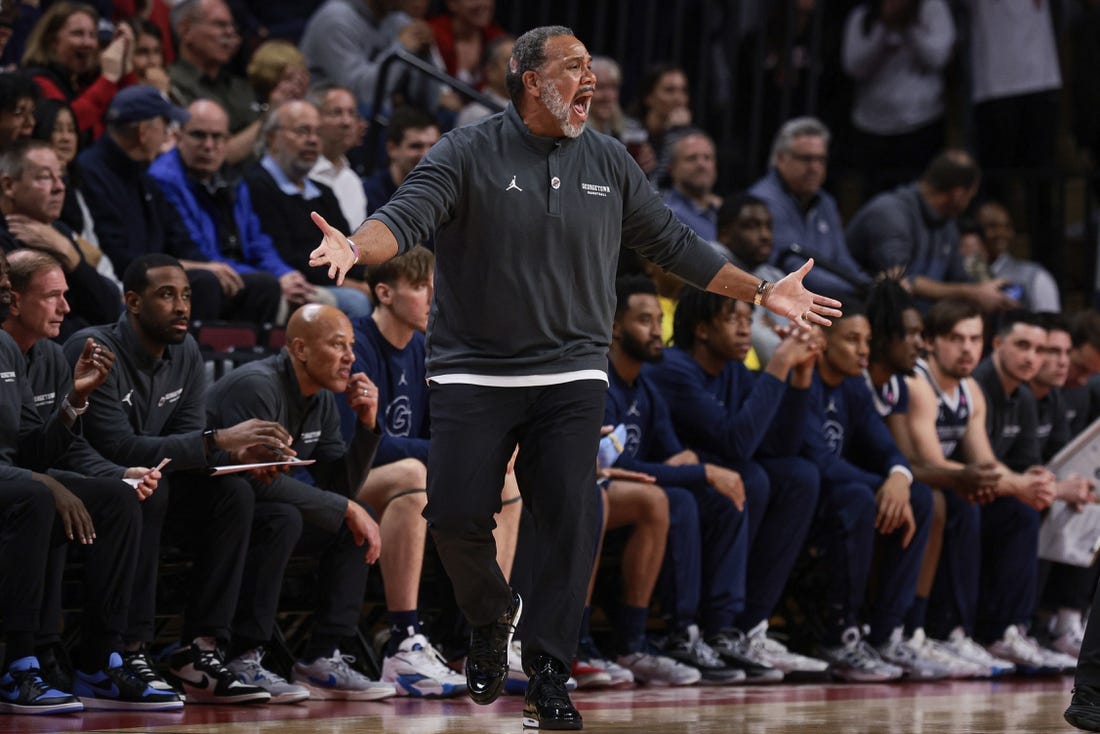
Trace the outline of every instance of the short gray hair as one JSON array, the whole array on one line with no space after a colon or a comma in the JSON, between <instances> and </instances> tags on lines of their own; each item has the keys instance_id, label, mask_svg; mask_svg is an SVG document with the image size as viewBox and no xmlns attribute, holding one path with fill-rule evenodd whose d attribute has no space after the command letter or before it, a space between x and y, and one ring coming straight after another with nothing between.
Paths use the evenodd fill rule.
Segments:
<instances>
[{"instance_id":1,"label":"short gray hair","mask_svg":"<svg viewBox=\"0 0 1100 734\"><path fill-rule=\"evenodd\" d=\"M171 6L169 18L172 30L178 37L180 34L180 26L185 22L190 22L199 17L203 0L180 0Z\"/></svg>"},{"instance_id":2,"label":"short gray hair","mask_svg":"<svg viewBox=\"0 0 1100 734\"><path fill-rule=\"evenodd\" d=\"M802 137L822 137L827 147L830 142L831 134L827 126L817 118L810 116L804 116L790 119L780 128L775 137L770 154L770 162L774 164L779 154L789 152L795 139Z\"/></svg>"},{"instance_id":3,"label":"short gray hair","mask_svg":"<svg viewBox=\"0 0 1100 734\"><path fill-rule=\"evenodd\" d=\"M506 77L506 84L512 101L515 105L521 97L524 88L522 78L525 72L534 71L541 67L546 61L545 49L546 43L550 38L561 36L572 36L576 34L569 28L564 26L541 26L524 33L515 42Z\"/></svg>"},{"instance_id":4,"label":"short gray hair","mask_svg":"<svg viewBox=\"0 0 1100 734\"><path fill-rule=\"evenodd\" d=\"M320 111L327 100L329 93L336 91L345 91L355 98L355 94L347 87L334 82L323 82L311 88L307 93L305 97L305 101L309 102Z\"/></svg>"}]
</instances>

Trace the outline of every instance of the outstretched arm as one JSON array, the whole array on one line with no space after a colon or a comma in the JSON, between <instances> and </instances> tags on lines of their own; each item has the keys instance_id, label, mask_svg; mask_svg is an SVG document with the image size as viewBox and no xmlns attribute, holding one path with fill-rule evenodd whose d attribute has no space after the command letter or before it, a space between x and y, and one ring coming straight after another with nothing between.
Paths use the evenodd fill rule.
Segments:
<instances>
[{"instance_id":1,"label":"outstretched arm","mask_svg":"<svg viewBox=\"0 0 1100 734\"><path fill-rule=\"evenodd\" d=\"M776 283L766 283L757 277L730 264L724 265L706 287L709 291L752 303L758 296L758 289L763 288L759 295L760 305L802 327L813 324L826 325L831 324L830 318L841 317L841 303L834 299L812 293L803 286L803 279L813 267L813 259L809 259L797 270L790 273Z\"/></svg>"},{"instance_id":2,"label":"outstretched arm","mask_svg":"<svg viewBox=\"0 0 1100 734\"><path fill-rule=\"evenodd\" d=\"M318 212L311 212L311 218L322 234L322 240L319 246L310 253L309 267L328 266L328 278L335 279L337 285L342 285L346 273L357 264L373 265L382 263L398 254L398 243L392 232L383 222L371 219L364 222L355 233L348 237L332 226Z\"/></svg>"}]
</instances>

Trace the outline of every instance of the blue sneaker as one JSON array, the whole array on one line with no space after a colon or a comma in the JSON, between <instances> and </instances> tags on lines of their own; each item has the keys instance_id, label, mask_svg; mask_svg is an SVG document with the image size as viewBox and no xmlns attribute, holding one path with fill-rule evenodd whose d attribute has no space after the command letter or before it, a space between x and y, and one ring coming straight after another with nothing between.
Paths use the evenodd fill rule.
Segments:
<instances>
[{"instance_id":1,"label":"blue sneaker","mask_svg":"<svg viewBox=\"0 0 1100 734\"><path fill-rule=\"evenodd\" d=\"M183 709L183 703L177 693L155 689L123 665L122 657L117 653L111 653L107 668L93 673L76 670L74 680L74 692L82 701L86 709L115 710L175 711Z\"/></svg>"},{"instance_id":2,"label":"blue sneaker","mask_svg":"<svg viewBox=\"0 0 1100 734\"><path fill-rule=\"evenodd\" d=\"M0 712L16 714L51 714L80 712L84 708L80 700L71 694L51 688L41 677L39 662L33 655L14 660L0 679Z\"/></svg>"}]
</instances>

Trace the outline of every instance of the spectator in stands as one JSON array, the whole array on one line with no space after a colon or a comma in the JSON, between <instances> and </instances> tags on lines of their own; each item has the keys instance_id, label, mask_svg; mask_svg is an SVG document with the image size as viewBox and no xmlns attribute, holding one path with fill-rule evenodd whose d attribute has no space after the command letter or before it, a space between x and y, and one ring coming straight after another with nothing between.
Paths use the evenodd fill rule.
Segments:
<instances>
[{"instance_id":1,"label":"spectator in stands","mask_svg":"<svg viewBox=\"0 0 1100 734\"><path fill-rule=\"evenodd\" d=\"M167 72L162 45L161 29L149 19L134 17L126 21L133 30L132 68L137 83L153 86L167 95L171 83Z\"/></svg>"},{"instance_id":2,"label":"spectator in stands","mask_svg":"<svg viewBox=\"0 0 1100 734\"><path fill-rule=\"evenodd\" d=\"M254 91L247 81L226 68L239 50L241 39L228 6L223 0L181 0L172 7L172 27L179 41L179 56L169 69L172 97L181 104L187 105L199 98L216 100L228 114L231 137L226 144L226 159L232 166L251 159L254 145L260 134L262 119Z\"/></svg>"},{"instance_id":3,"label":"spectator in stands","mask_svg":"<svg viewBox=\"0 0 1100 734\"><path fill-rule=\"evenodd\" d=\"M709 243L717 240L717 215L722 199L713 192L717 177L717 155L713 140L701 130L694 130L683 134L670 143L669 172L671 187L664 192L663 198L666 204L679 219Z\"/></svg>"},{"instance_id":4,"label":"spectator in stands","mask_svg":"<svg viewBox=\"0 0 1100 734\"><path fill-rule=\"evenodd\" d=\"M348 89L333 85L322 85L313 89L308 98L320 114L319 134L321 149L317 161L309 173L309 177L330 187L340 204L341 211L351 227L357 228L367 216L367 200L362 180L350 166L346 153L360 143L366 126L359 114L354 97Z\"/></svg>"},{"instance_id":5,"label":"spectator in stands","mask_svg":"<svg viewBox=\"0 0 1100 734\"><path fill-rule=\"evenodd\" d=\"M53 3L39 20L28 38L22 64L33 76L41 91L42 97L67 101L74 111L82 140L87 143L101 135L104 129L104 116L115 94L123 87L133 83L132 68L133 33L129 26L122 24L117 27L113 40L100 53L97 30L99 15L91 5L73 2Z\"/></svg>"},{"instance_id":6,"label":"spectator in stands","mask_svg":"<svg viewBox=\"0 0 1100 734\"><path fill-rule=\"evenodd\" d=\"M312 483L274 469L253 475L243 482L256 495L256 510L252 542L233 627L235 655L228 665L244 680L253 681L273 693L291 693L286 702L301 694L288 691L286 681L262 667L263 647L273 634L285 566L294 550L318 558L320 581L312 634L292 673L292 680L320 700L375 700L395 695L394 685L376 682L353 670L339 648L343 640L356 634L370 565L378 559L382 547L378 524L353 495L366 478L379 442L377 389L364 373L351 373L353 332L347 317L334 307L311 303L297 310L288 322L286 346L276 355L239 367L210 388L206 402L207 424L216 427L257 420L293 427L285 455L317 462L309 467ZM346 446L340 433L337 396L355 410L357 421L354 438Z\"/></svg>"},{"instance_id":7,"label":"spectator in stands","mask_svg":"<svg viewBox=\"0 0 1100 734\"><path fill-rule=\"evenodd\" d=\"M694 460L737 472L742 479L747 528L746 553L736 576L744 579L743 604L719 629L706 629L706 640L722 658L746 671L749 679L776 680L781 673L824 672L826 663L791 653L767 636L768 623L804 542L817 504L819 476L811 462L797 456L806 412L806 398L818 344L804 335L787 338L779 346L764 373L751 373L743 363L751 345L752 305L686 287L676 308L674 347L665 350L662 362L650 366L648 376L667 406L672 426Z\"/></svg>"},{"instance_id":8,"label":"spectator in stands","mask_svg":"<svg viewBox=\"0 0 1100 734\"><path fill-rule=\"evenodd\" d=\"M4 712L38 714L80 712L84 705L68 690L59 690L43 678L40 661L35 657L35 638L40 622L51 533L57 519L52 489L60 485L44 473L55 456L72 442L71 426L76 422L75 411L54 413L46 424L38 416L26 378L24 357L7 332L0 334L0 371L12 376L0 381L0 515L6 531L0 540L2 572L0 576L0 615L6 643L0 686L0 705ZM0 317L7 319L12 296L6 256L0 251ZM78 405L86 405L88 388L100 374L98 369L87 370L91 361L85 360L81 374L81 392L68 397ZM88 533L78 527L81 543Z\"/></svg>"},{"instance_id":9,"label":"spectator in stands","mask_svg":"<svg viewBox=\"0 0 1100 734\"><path fill-rule=\"evenodd\" d=\"M842 52L843 69L855 82L855 98L850 118L858 136L854 143L857 165L863 174L865 190L872 194L914 179L933 156L945 146L945 67L952 56L956 29L946 0L874 0L859 4L849 12L845 25Z\"/></svg>"},{"instance_id":10,"label":"spectator in stands","mask_svg":"<svg viewBox=\"0 0 1100 734\"><path fill-rule=\"evenodd\" d=\"M1041 368L1047 333L1036 315L1017 312L1004 319L993 341L993 353L974 369L974 381L981 387L987 407L985 425L995 457L1027 482L1026 488L1009 496L1000 496L981 508L982 567L976 630L979 638L988 641L992 653L1016 663L1018 667L1059 670L1073 668L1075 659L1042 647L1025 635L1037 602L1037 563L1040 514L1057 495L1056 477L1043 466L1039 437L1036 401L1027 384Z\"/></svg>"},{"instance_id":11,"label":"spectator in stands","mask_svg":"<svg viewBox=\"0 0 1100 734\"><path fill-rule=\"evenodd\" d=\"M0 72L0 151L4 150L21 138L29 136L33 130L36 102L39 96L37 88L29 75L24 72Z\"/></svg>"},{"instance_id":12,"label":"spectator in stands","mask_svg":"<svg viewBox=\"0 0 1100 734\"><path fill-rule=\"evenodd\" d=\"M447 12L436 16L428 21L437 48L448 74L477 88L483 87L487 80L482 74L481 60L488 46L496 40L506 36L507 32L493 21L495 0L447 0L446 5Z\"/></svg>"},{"instance_id":13,"label":"spectator in stands","mask_svg":"<svg viewBox=\"0 0 1100 734\"><path fill-rule=\"evenodd\" d=\"M486 45L482 62L482 73L484 77L484 86L481 90L503 109L510 103L505 79L515 39L506 35L497 38ZM495 112L479 102L471 101L461 109L456 120L455 127L461 127L472 123L491 115Z\"/></svg>"},{"instance_id":14,"label":"spectator in stands","mask_svg":"<svg viewBox=\"0 0 1100 734\"><path fill-rule=\"evenodd\" d=\"M992 277L1006 282L1006 289L1017 288L1018 292L1012 291L1013 296L1023 308L1033 312L1058 312L1062 309L1058 286L1049 272L1040 265L1032 261L1016 259L1010 252L1016 243L1016 234L1011 216L1005 206L996 201L989 201L982 204L977 211L977 220L982 230L982 244Z\"/></svg>"},{"instance_id":15,"label":"spectator in stands","mask_svg":"<svg viewBox=\"0 0 1100 734\"><path fill-rule=\"evenodd\" d=\"M304 55L291 42L280 40L268 40L261 44L252 54L247 66L247 78L255 93L257 100L263 105L276 106L279 102L305 98L309 85L310 78Z\"/></svg>"},{"instance_id":16,"label":"spectator in stands","mask_svg":"<svg viewBox=\"0 0 1100 734\"><path fill-rule=\"evenodd\" d=\"M653 184L658 187L666 186L671 144L677 136L692 124L692 116L687 76L680 67L670 64L658 64L649 68L643 77L633 115L646 134L646 142L649 152L640 143L628 147Z\"/></svg>"},{"instance_id":17,"label":"spectator in stands","mask_svg":"<svg viewBox=\"0 0 1100 734\"><path fill-rule=\"evenodd\" d=\"M918 305L926 308L931 301L949 297L961 297L973 300L986 312L1014 307L1015 301L1002 290L1007 281L998 279L977 283L971 282L959 254L958 232L955 221L968 207L978 189L980 170L966 151L951 149L939 153L928 165L917 181L876 196L859 210L850 223L847 232L848 245L852 255L868 273L882 273L902 269L906 283L918 300Z\"/></svg>"},{"instance_id":18,"label":"spectator in stands","mask_svg":"<svg viewBox=\"0 0 1100 734\"><path fill-rule=\"evenodd\" d=\"M98 241L84 195L80 188L80 178L75 162L78 151L78 136L75 116L67 103L56 100L38 100L35 111L36 122L31 137L50 143L64 169L65 197L60 218L93 248L88 253L99 253L93 258L102 261L105 257L99 249ZM103 272L117 281L110 261L107 257ZM98 262L92 265L100 266Z\"/></svg>"},{"instance_id":19,"label":"spectator in stands","mask_svg":"<svg viewBox=\"0 0 1100 734\"><path fill-rule=\"evenodd\" d=\"M231 4L234 14L241 26L243 35L247 38L280 39L296 44L300 39L307 21L313 12L322 4L323 0L299 0L293 3L274 3L263 0L234 0Z\"/></svg>"},{"instance_id":20,"label":"spectator in stands","mask_svg":"<svg viewBox=\"0 0 1100 734\"><path fill-rule=\"evenodd\" d=\"M181 635L182 647L170 658L169 673L191 700L231 703L270 701L267 690L241 682L224 666L216 641L227 640L243 572L256 493L246 482L214 484L202 473L188 474L188 470L204 469L219 450L228 452L236 463L281 459L291 437L278 423L254 420L207 430L204 412L205 372L198 346L188 332L191 290L180 261L159 252L135 258L123 275L127 311L113 324L82 330L65 342L65 354L70 364L77 362L88 336L107 346L117 357L105 384L89 397L90 411L82 418L86 437L98 454L120 466L156 466L164 457L172 460L156 491L142 503L142 527L132 596L129 600L123 665L153 687L164 691L172 688L153 671L145 647L154 640L156 593L162 532L169 518L173 537L197 554Z\"/></svg>"},{"instance_id":21,"label":"spectator in stands","mask_svg":"<svg viewBox=\"0 0 1100 734\"><path fill-rule=\"evenodd\" d=\"M176 209L191 238L206 259L205 264L217 277L223 288L203 295L214 299L202 309L222 319L233 318L261 323L277 321L280 295L293 307L316 299L317 289L309 284L301 273L285 263L278 253L270 237L265 234L253 209L247 185L239 180L232 184L224 165L229 131L227 114L216 101L198 99L189 106L190 119L182 125L179 143L176 148L158 157L149 168L149 174L159 185L169 203Z\"/></svg>"},{"instance_id":22,"label":"spectator in stands","mask_svg":"<svg viewBox=\"0 0 1100 734\"><path fill-rule=\"evenodd\" d=\"M717 216L717 242L728 252L728 256L735 265L763 279L773 281L784 274L779 268L770 264L773 242L773 220L767 203L746 191L724 200ZM753 309L752 346L757 359L757 365L746 364L751 368L766 365L782 338L775 327L788 325L787 320L764 309Z\"/></svg>"},{"instance_id":23,"label":"spectator in stands","mask_svg":"<svg viewBox=\"0 0 1100 734\"><path fill-rule=\"evenodd\" d=\"M834 674L851 681L881 681L907 677L919 679L941 678L950 672L904 638L903 621L914 600L919 573L931 525L932 501L930 488L914 480L910 467L876 410L863 377L870 350L870 323L855 303L848 302L844 315L825 330L825 343L817 364L805 434L805 454L813 459L821 473L821 501L811 542L816 542L830 567L844 570L830 575L824 597L825 633L821 641L823 657L830 662ZM877 548L877 593L868 610L869 630L865 635L858 626ZM886 536L876 544L876 535Z\"/></svg>"},{"instance_id":24,"label":"spectator in stands","mask_svg":"<svg viewBox=\"0 0 1100 734\"><path fill-rule=\"evenodd\" d=\"M4 56L9 42L15 33L15 24L20 16L20 3L10 2L0 3L0 57Z\"/></svg>"},{"instance_id":25,"label":"spectator in stands","mask_svg":"<svg viewBox=\"0 0 1100 734\"><path fill-rule=\"evenodd\" d=\"M61 163L48 144L41 141L28 140L14 146L0 156L0 213L4 214L0 227L0 249L9 251L17 247L27 247L47 253L56 259L72 287L71 298L74 309L65 313L59 330L64 339L83 326L114 322L118 318L122 307L119 289L114 282L101 274L88 261L77 237L59 217L65 189Z\"/></svg>"},{"instance_id":26,"label":"spectator in stands","mask_svg":"<svg viewBox=\"0 0 1100 734\"><path fill-rule=\"evenodd\" d=\"M227 264L211 259L191 237L182 219L148 171L149 164L157 157L166 137L169 120L182 124L191 119L187 111L172 104L158 91L148 85L136 85L119 92L109 111L107 134L79 156L85 195L96 224L101 246L117 269L124 269L136 256L151 252L165 252L179 258L186 269L196 296L191 316L199 320L246 317L273 319L278 309L278 287L269 274L258 276L244 288L243 282Z\"/></svg>"},{"instance_id":27,"label":"spectator in stands","mask_svg":"<svg viewBox=\"0 0 1100 734\"><path fill-rule=\"evenodd\" d=\"M974 143L979 163L986 169L1022 169L1030 172L1049 173L1056 161L1055 143L1059 125L1061 79L1057 44L1051 12L1051 3L1031 0L974 0L968 4L971 98L974 108ZM1006 171L998 170L999 177L988 182L999 199L1006 200ZM1017 178L1022 171L1016 170L1011 175Z\"/></svg>"},{"instance_id":28,"label":"spectator in stands","mask_svg":"<svg viewBox=\"0 0 1100 734\"><path fill-rule=\"evenodd\" d=\"M396 8L401 4L393 0L328 0L310 18L299 46L306 57L314 83L331 82L351 89L361 105L373 105L378 81L379 62L392 49L401 48L428 61L433 41L432 30L424 20L415 20ZM425 75L396 66L390 69L383 105L388 107L394 97L427 110L435 110L439 96L439 85Z\"/></svg>"},{"instance_id":29,"label":"spectator in stands","mask_svg":"<svg viewBox=\"0 0 1100 734\"><path fill-rule=\"evenodd\" d=\"M364 180L367 199L368 214L372 214L390 199L409 173L440 138L439 126L429 114L412 107L405 107L395 110L387 130L386 150L389 163Z\"/></svg>"},{"instance_id":30,"label":"spectator in stands","mask_svg":"<svg viewBox=\"0 0 1100 734\"><path fill-rule=\"evenodd\" d=\"M624 133L628 128L628 124L633 123L631 130L644 138L646 135L637 121L626 117L620 104L620 92L622 81L622 69L615 60L606 56L594 56L591 64L593 72L597 78L597 87L590 106L588 124L597 131L612 136L626 143ZM646 165L639 163L644 169Z\"/></svg>"},{"instance_id":31,"label":"spectator in stands","mask_svg":"<svg viewBox=\"0 0 1100 734\"><path fill-rule=\"evenodd\" d=\"M35 651L45 679L56 688L77 693L89 709L179 710L184 704L174 692L157 691L122 667L122 642L141 526L140 502L155 491L161 473L155 469L117 466L98 455L81 436L75 436L66 450L55 459L48 474L58 482L50 484L60 521L54 525L45 577L47 581ZM2 325L24 356L27 379L38 415L45 424L55 411L65 412L70 401L81 404L74 391L74 376L56 339L60 332L60 319L67 311L65 277L56 259L44 253L23 249L10 254L12 293L11 311ZM61 649L62 615L62 579L70 541L84 545L81 636L76 657L76 684L61 661L67 657ZM93 358L102 362L104 378L115 357L103 345L93 344ZM120 481L125 477L133 480L131 487Z\"/></svg>"},{"instance_id":32,"label":"spectator in stands","mask_svg":"<svg viewBox=\"0 0 1100 734\"><path fill-rule=\"evenodd\" d=\"M749 192L766 202L773 218L773 248L770 262L782 269L797 267L808 258L815 258L816 266L807 287L842 299L856 295L868 286L870 280L848 252L836 200L822 188L826 176L830 133L823 123L811 116L788 120L779 130L772 145L771 167L767 175L752 185Z\"/></svg>"},{"instance_id":33,"label":"spectator in stands","mask_svg":"<svg viewBox=\"0 0 1100 734\"><path fill-rule=\"evenodd\" d=\"M357 268L343 286L330 286L323 269L308 267L308 255L315 237L309 215L312 210L345 222L337 197L328 186L308 177L320 155L320 114L311 103L295 100L283 104L269 113L264 126L265 156L247 170L244 178L252 197L252 204L263 230L272 236L278 253L289 266L304 274L306 280L324 290L335 300L335 305L353 318L369 315L371 308L368 286L361 280L362 268Z\"/></svg>"}]
</instances>

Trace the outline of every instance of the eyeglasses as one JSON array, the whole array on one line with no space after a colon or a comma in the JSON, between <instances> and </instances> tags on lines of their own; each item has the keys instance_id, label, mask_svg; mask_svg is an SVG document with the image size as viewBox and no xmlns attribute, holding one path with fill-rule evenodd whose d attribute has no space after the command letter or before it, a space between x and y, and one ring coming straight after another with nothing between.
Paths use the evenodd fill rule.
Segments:
<instances>
[{"instance_id":1,"label":"eyeglasses","mask_svg":"<svg viewBox=\"0 0 1100 734\"><path fill-rule=\"evenodd\" d=\"M303 125L292 128L284 127L280 126L280 129L297 138L306 138L319 136L319 128L317 127Z\"/></svg>"},{"instance_id":2,"label":"eyeglasses","mask_svg":"<svg viewBox=\"0 0 1100 734\"><path fill-rule=\"evenodd\" d=\"M828 163L828 156L823 154L816 155L814 154L809 154L786 152L784 155L804 165L809 165L815 163L824 166Z\"/></svg>"},{"instance_id":3,"label":"eyeglasses","mask_svg":"<svg viewBox=\"0 0 1100 734\"><path fill-rule=\"evenodd\" d=\"M231 22L223 20L205 20L203 23L214 28L223 33L229 35L238 35L239 31L236 26L236 25Z\"/></svg>"},{"instance_id":4,"label":"eyeglasses","mask_svg":"<svg viewBox=\"0 0 1100 734\"><path fill-rule=\"evenodd\" d=\"M204 142L209 139L215 144L222 144L226 142L228 138L227 133L205 131L201 130L187 130L186 135L192 140L199 143Z\"/></svg>"}]
</instances>

